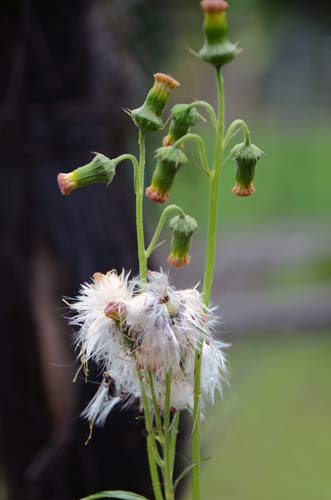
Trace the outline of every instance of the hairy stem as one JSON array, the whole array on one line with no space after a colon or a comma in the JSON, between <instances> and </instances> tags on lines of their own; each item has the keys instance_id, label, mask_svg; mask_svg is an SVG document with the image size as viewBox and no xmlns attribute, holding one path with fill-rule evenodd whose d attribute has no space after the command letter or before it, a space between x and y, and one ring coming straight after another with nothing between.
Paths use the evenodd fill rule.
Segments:
<instances>
[{"instance_id":1,"label":"hairy stem","mask_svg":"<svg viewBox=\"0 0 331 500\"><path fill-rule=\"evenodd\" d=\"M153 422L149 403L147 395L142 371L139 369L138 374L140 382L142 402L143 404L145 420L145 424L147 433L147 448L149 465L151 477L155 500L164 500L159 478L158 466L158 453L156 441L155 436L155 431L153 426Z\"/></svg>"},{"instance_id":2,"label":"hairy stem","mask_svg":"<svg viewBox=\"0 0 331 500\"><path fill-rule=\"evenodd\" d=\"M224 148L226 147L231 140L235 134L237 128L241 126L242 132L243 130L245 143L247 145L251 144L250 143L250 132L248 126L244 120L240 119L237 119L232 122L227 131L224 138Z\"/></svg>"},{"instance_id":3,"label":"hairy stem","mask_svg":"<svg viewBox=\"0 0 331 500\"><path fill-rule=\"evenodd\" d=\"M168 370L166 376L166 395L165 399L164 420L164 472L165 492L165 496L166 500L174 500L174 492L171 469L172 465L172 462L170 454L171 450L171 445L170 418L170 413L171 409L170 405L171 399L171 372L172 371Z\"/></svg>"},{"instance_id":4,"label":"hairy stem","mask_svg":"<svg viewBox=\"0 0 331 500\"><path fill-rule=\"evenodd\" d=\"M209 177L211 176L211 172L209 166L206 153L206 149L205 144L203 140L198 134L188 133L176 141L173 145L173 147L177 147L181 144L188 141L192 140L196 142L199 148L199 153L201 162L201 166L204 173Z\"/></svg>"},{"instance_id":5,"label":"hairy stem","mask_svg":"<svg viewBox=\"0 0 331 500\"><path fill-rule=\"evenodd\" d=\"M212 123L215 128L217 128L218 124L217 116L216 115L214 109L209 103L205 101L200 100L198 101L194 101L192 104L192 106L197 107L202 107L206 109L210 116L211 120Z\"/></svg>"},{"instance_id":6,"label":"hairy stem","mask_svg":"<svg viewBox=\"0 0 331 500\"><path fill-rule=\"evenodd\" d=\"M137 179L139 168L139 164L137 159L134 155L130 154L123 154L112 160L117 166L120 162L127 160L131 161L132 164L134 169L134 186L136 190L136 187Z\"/></svg>"},{"instance_id":7,"label":"hairy stem","mask_svg":"<svg viewBox=\"0 0 331 500\"><path fill-rule=\"evenodd\" d=\"M220 70L217 69L218 110L218 124L216 132L216 145L214 166L210 176L210 191L209 204L208 227L207 243L203 289L203 299L206 305L209 305L212 290L215 260L217 217L218 201L220 178L223 150L224 110L224 100L223 79ZM200 466L201 460L200 447L201 425L201 368L203 344L202 339L195 353L194 384L194 398L193 421L192 444L192 463L196 464L192 471L192 500L200 500Z\"/></svg>"},{"instance_id":8,"label":"hairy stem","mask_svg":"<svg viewBox=\"0 0 331 500\"><path fill-rule=\"evenodd\" d=\"M145 253L145 240L144 235L143 212L144 181L145 159L145 136L143 132L139 129L139 161L138 172L136 178L135 186L136 198L136 218L137 240L138 249L139 269L140 276L141 280L146 280L147 276L147 259Z\"/></svg>"},{"instance_id":9,"label":"hairy stem","mask_svg":"<svg viewBox=\"0 0 331 500\"><path fill-rule=\"evenodd\" d=\"M169 214L174 211L177 211L180 215L185 216L185 212L178 206L173 204L168 206L163 210L163 211L161 215L156 229L150 244L146 250L145 255L146 253L146 258L149 258L154 250L156 246L158 241L164 225Z\"/></svg>"}]
</instances>

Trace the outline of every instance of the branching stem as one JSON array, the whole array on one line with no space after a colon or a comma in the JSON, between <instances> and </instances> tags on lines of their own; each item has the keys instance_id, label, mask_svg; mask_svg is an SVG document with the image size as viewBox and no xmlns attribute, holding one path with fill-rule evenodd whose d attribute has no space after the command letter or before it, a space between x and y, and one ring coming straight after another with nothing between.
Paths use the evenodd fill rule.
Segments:
<instances>
[{"instance_id":1,"label":"branching stem","mask_svg":"<svg viewBox=\"0 0 331 500\"><path fill-rule=\"evenodd\" d=\"M199 148L199 151L202 169L205 174L209 177L211 176L211 170L210 170L207 158L205 144L203 140L198 134L188 133L176 141L173 145L173 147L177 147L181 144L188 141L192 140L196 142Z\"/></svg>"},{"instance_id":2,"label":"branching stem","mask_svg":"<svg viewBox=\"0 0 331 500\"><path fill-rule=\"evenodd\" d=\"M211 121L214 127L217 128L218 124L218 122L216 114L213 107L212 107L210 103L207 102L202 100L197 100L199 101L194 101L192 104L192 106L197 107L202 107L206 109L210 115Z\"/></svg>"},{"instance_id":3,"label":"branching stem","mask_svg":"<svg viewBox=\"0 0 331 500\"><path fill-rule=\"evenodd\" d=\"M149 246L148 247L145 252L146 258L149 258L154 250L156 246L158 241L164 225L168 216L171 212L177 211L180 215L185 216L185 212L178 206L173 204L168 206L163 210L163 211L160 217L159 221L152 239Z\"/></svg>"},{"instance_id":4,"label":"branching stem","mask_svg":"<svg viewBox=\"0 0 331 500\"><path fill-rule=\"evenodd\" d=\"M250 132L248 126L244 120L240 119L237 119L232 122L227 131L224 138L224 148L226 147L231 140L235 134L238 127L241 127L242 131L243 131L244 135L245 144L248 145L250 144Z\"/></svg>"}]
</instances>

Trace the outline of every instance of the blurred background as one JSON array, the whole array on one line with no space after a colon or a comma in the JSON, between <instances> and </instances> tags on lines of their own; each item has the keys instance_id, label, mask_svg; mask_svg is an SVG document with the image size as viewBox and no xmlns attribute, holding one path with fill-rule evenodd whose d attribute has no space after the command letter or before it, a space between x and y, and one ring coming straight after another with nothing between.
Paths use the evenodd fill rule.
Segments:
<instances>
[{"instance_id":1,"label":"blurred background","mask_svg":"<svg viewBox=\"0 0 331 500\"><path fill-rule=\"evenodd\" d=\"M3 50L0 116L0 142L3 179L1 187L3 356L1 371L1 411L0 452L3 474L3 499L75 499L104 485L110 489L131 456L134 471L144 449L142 430L134 423L132 435L127 433L129 417L111 416L107 427L124 437L105 454L105 440L115 439L102 431L85 449L86 425L77 423L77 415L90 396L83 383L72 387L73 355L59 297L76 294L80 284L95 271L124 266L136 270L131 177L124 169L106 193L100 186L64 199L57 192L55 174L88 162L92 150L114 156L126 149L137 152L135 129L121 108L138 106L151 85L154 71L170 72L182 85L171 95L171 104L201 99L216 101L213 69L191 56L187 48L199 49L202 43L200 2L193 0L170 0L163 4L150 0L99 0L63 2L45 6L42 1L2 1L1 37ZM254 196L242 199L231 194L236 169L230 160L223 168L219 217L219 240L213 300L222 318L219 335L232 344L229 354L231 385L210 412L204 426L203 456L212 457L202 468L203 499L245 500L330 499L331 417L330 375L331 357L331 194L331 64L331 8L329 2L232 0L228 13L230 40L238 41L244 52L224 69L227 125L238 116L249 123L253 142L267 153L257 166ZM192 245L190 267L171 271L172 281L179 286L194 286L203 276L208 188L198 169L196 149L186 146L189 162L178 175L170 198L198 220L200 226ZM170 234L157 253L153 265L166 267ZM153 172L153 149L159 145L163 134L149 137L148 176ZM195 131L202 134L210 151L213 143L212 128L201 121ZM151 233L161 209L146 204L147 223ZM130 486L148 493L149 485L141 481ZM53 485L60 480L64 484L62 493Z\"/></svg>"}]
</instances>

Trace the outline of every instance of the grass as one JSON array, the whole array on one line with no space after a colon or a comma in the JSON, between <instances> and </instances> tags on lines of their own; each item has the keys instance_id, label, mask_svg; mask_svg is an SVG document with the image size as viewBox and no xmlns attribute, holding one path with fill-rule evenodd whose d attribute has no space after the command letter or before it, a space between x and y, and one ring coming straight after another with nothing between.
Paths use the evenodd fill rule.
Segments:
<instances>
[{"instance_id":1,"label":"grass","mask_svg":"<svg viewBox=\"0 0 331 500\"><path fill-rule=\"evenodd\" d=\"M321 500L329 500L331 496L330 469L331 431L331 403L329 381L331 358L331 342L328 336L312 335L254 341L249 341L233 347L231 351L232 391L210 411L204 430L204 456L213 456L202 468L202 500L310 500L314 498Z\"/></svg>"}]
</instances>

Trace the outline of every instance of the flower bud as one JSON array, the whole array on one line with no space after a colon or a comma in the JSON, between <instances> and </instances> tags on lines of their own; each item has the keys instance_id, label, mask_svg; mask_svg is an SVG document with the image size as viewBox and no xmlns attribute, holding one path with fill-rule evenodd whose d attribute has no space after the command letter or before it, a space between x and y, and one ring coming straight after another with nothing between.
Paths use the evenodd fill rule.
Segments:
<instances>
[{"instance_id":1,"label":"flower bud","mask_svg":"<svg viewBox=\"0 0 331 500\"><path fill-rule=\"evenodd\" d=\"M161 147L156 150L156 154L157 162L155 170L152 177L151 185L147 187L145 192L147 197L152 201L162 203L168 201L169 197L169 192L173 184L176 174L181 167L187 162L187 158L181 150L172 146L168 146L166 147Z\"/></svg>"},{"instance_id":2,"label":"flower bud","mask_svg":"<svg viewBox=\"0 0 331 500\"><path fill-rule=\"evenodd\" d=\"M163 139L163 145L166 146L173 144L179 139L188 133L190 127L194 126L199 118L200 114L192 104L178 104L172 108L171 117L171 121L168 135Z\"/></svg>"},{"instance_id":3,"label":"flower bud","mask_svg":"<svg viewBox=\"0 0 331 500\"><path fill-rule=\"evenodd\" d=\"M203 46L199 52L199 56L203 59L219 68L223 65L229 62L240 52L237 48L236 44L230 42L227 37L227 27L226 12L228 5L226 1L222 0L202 0L201 6L205 14L203 27L205 35L205 41Z\"/></svg>"},{"instance_id":4,"label":"flower bud","mask_svg":"<svg viewBox=\"0 0 331 500\"><path fill-rule=\"evenodd\" d=\"M80 167L69 173L59 173L57 178L59 189L63 195L69 195L73 190L97 183L104 183L109 184L112 180L115 174L116 165L111 160L102 154L98 153L90 163L84 166Z\"/></svg>"},{"instance_id":5,"label":"flower bud","mask_svg":"<svg viewBox=\"0 0 331 500\"><path fill-rule=\"evenodd\" d=\"M173 233L171 245L171 252L167 259L168 263L172 266L177 267L181 267L189 264L190 260L189 252L190 246L191 238L196 229L197 229L198 225L195 219L187 215L184 216L180 215L173 218L170 222L170 227Z\"/></svg>"},{"instance_id":6,"label":"flower bud","mask_svg":"<svg viewBox=\"0 0 331 500\"><path fill-rule=\"evenodd\" d=\"M148 93L145 101L142 106L132 111L131 110L131 115L136 125L143 131L155 131L164 127L162 119L162 114L168 100L170 91L180 85L179 82L170 76L162 73L156 73L154 76L154 84Z\"/></svg>"},{"instance_id":7,"label":"flower bud","mask_svg":"<svg viewBox=\"0 0 331 500\"><path fill-rule=\"evenodd\" d=\"M255 174L255 167L257 162L261 157L264 154L262 150L253 144L239 143L232 149L231 154L237 162L236 178L236 182L232 190L234 194L245 197L249 196L255 192L253 182Z\"/></svg>"}]
</instances>

